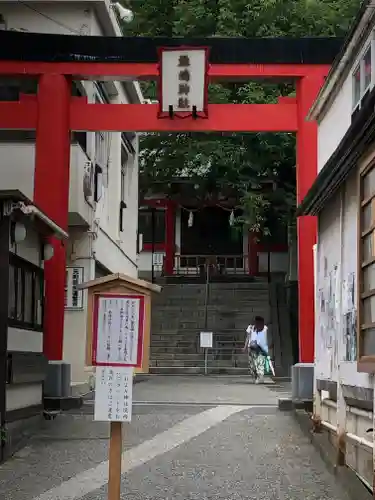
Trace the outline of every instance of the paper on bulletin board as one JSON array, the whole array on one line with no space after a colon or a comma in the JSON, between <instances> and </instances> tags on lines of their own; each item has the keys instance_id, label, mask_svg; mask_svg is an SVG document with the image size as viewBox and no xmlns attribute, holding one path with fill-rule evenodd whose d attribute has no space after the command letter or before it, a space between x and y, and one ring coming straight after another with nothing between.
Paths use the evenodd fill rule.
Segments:
<instances>
[{"instance_id":1,"label":"paper on bulletin board","mask_svg":"<svg viewBox=\"0 0 375 500\"><path fill-rule=\"evenodd\" d=\"M118 367L98 366L96 369L96 384L95 397L94 420L98 421L121 422L130 422L132 417L132 398L133 376L133 368L125 367Z\"/></svg>"},{"instance_id":2,"label":"paper on bulletin board","mask_svg":"<svg viewBox=\"0 0 375 500\"><path fill-rule=\"evenodd\" d=\"M203 348L212 348L213 346L213 332L200 332L200 347Z\"/></svg>"},{"instance_id":3,"label":"paper on bulletin board","mask_svg":"<svg viewBox=\"0 0 375 500\"><path fill-rule=\"evenodd\" d=\"M97 297L96 301L94 317L93 356L93 366L129 366L134 367L142 365L143 345L144 305L144 297L140 296L122 296L105 295Z\"/></svg>"}]
</instances>

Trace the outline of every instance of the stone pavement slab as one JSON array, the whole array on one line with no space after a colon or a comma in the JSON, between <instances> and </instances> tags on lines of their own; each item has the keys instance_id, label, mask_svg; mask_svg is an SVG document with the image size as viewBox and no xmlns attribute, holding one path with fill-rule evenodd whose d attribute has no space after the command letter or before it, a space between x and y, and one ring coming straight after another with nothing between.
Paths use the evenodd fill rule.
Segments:
<instances>
[{"instance_id":1,"label":"stone pavement slab","mask_svg":"<svg viewBox=\"0 0 375 500\"><path fill-rule=\"evenodd\" d=\"M252 383L250 377L226 376L162 376L157 375L151 377L146 381L136 384L134 388L134 400L145 402L164 402L204 404L230 404L234 405L238 404L251 405L260 404L269 405L277 405L278 397L281 395L272 390L266 389L275 386L271 379L266 380L266 385L256 385Z\"/></svg>"}]
</instances>

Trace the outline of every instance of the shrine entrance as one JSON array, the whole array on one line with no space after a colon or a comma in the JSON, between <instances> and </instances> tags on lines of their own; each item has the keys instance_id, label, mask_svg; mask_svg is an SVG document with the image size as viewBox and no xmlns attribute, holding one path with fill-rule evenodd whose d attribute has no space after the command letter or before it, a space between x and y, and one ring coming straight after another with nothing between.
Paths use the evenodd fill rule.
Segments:
<instances>
[{"instance_id":1,"label":"shrine entrance","mask_svg":"<svg viewBox=\"0 0 375 500\"><path fill-rule=\"evenodd\" d=\"M301 39L229 39L211 38L203 40L124 38L49 35L7 31L0 31L0 74L38 78L38 96L21 95L18 102L0 102L0 129L36 130L36 141L34 202L58 224L66 230L68 225L69 177L69 152L71 131L130 131L145 132L168 131L290 132L297 134L297 204L301 202L317 175L317 129L315 123L307 122L306 116L322 85L341 43L333 38ZM313 252L317 230L315 217L299 217L298 222L299 288L299 362L314 362L314 295ZM85 98L72 96L71 87L72 80L141 80L160 79L160 104L139 105L131 104L88 104ZM51 360L62 359L64 309L65 249L61 242L54 241L54 257L46 263L46 302L44 344L45 355ZM296 97L282 98L272 104L209 104L207 97L207 84L216 81L248 81L253 79L295 82ZM167 256L166 266L173 266L173 252Z\"/></svg>"}]
</instances>

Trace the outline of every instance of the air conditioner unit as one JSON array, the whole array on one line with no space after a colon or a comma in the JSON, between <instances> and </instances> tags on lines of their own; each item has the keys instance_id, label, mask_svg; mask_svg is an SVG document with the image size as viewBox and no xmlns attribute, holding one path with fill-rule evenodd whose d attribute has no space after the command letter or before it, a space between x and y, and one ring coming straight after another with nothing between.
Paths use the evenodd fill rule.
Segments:
<instances>
[{"instance_id":1,"label":"air conditioner unit","mask_svg":"<svg viewBox=\"0 0 375 500\"><path fill-rule=\"evenodd\" d=\"M66 274L65 297L65 309L72 310L83 310L83 290L78 289L78 286L83 283L84 275L84 267L71 266L66 268Z\"/></svg>"},{"instance_id":2,"label":"air conditioner unit","mask_svg":"<svg viewBox=\"0 0 375 500\"><path fill-rule=\"evenodd\" d=\"M88 160L85 163L83 181L83 190L85 197L91 197L93 194L93 166L92 162Z\"/></svg>"}]
</instances>

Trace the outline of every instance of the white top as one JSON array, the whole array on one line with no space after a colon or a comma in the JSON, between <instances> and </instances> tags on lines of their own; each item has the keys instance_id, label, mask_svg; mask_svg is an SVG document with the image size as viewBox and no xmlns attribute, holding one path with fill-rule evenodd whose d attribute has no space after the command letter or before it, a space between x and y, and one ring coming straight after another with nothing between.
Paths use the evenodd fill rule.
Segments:
<instances>
[{"instance_id":1,"label":"white top","mask_svg":"<svg viewBox=\"0 0 375 500\"><path fill-rule=\"evenodd\" d=\"M247 334L248 342L248 346L249 348L251 342L254 341L259 345L263 351L268 352L268 342L267 337L268 327L265 325L262 331L256 331L254 326L253 325L249 325L246 330Z\"/></svg>"}]
</instances>

